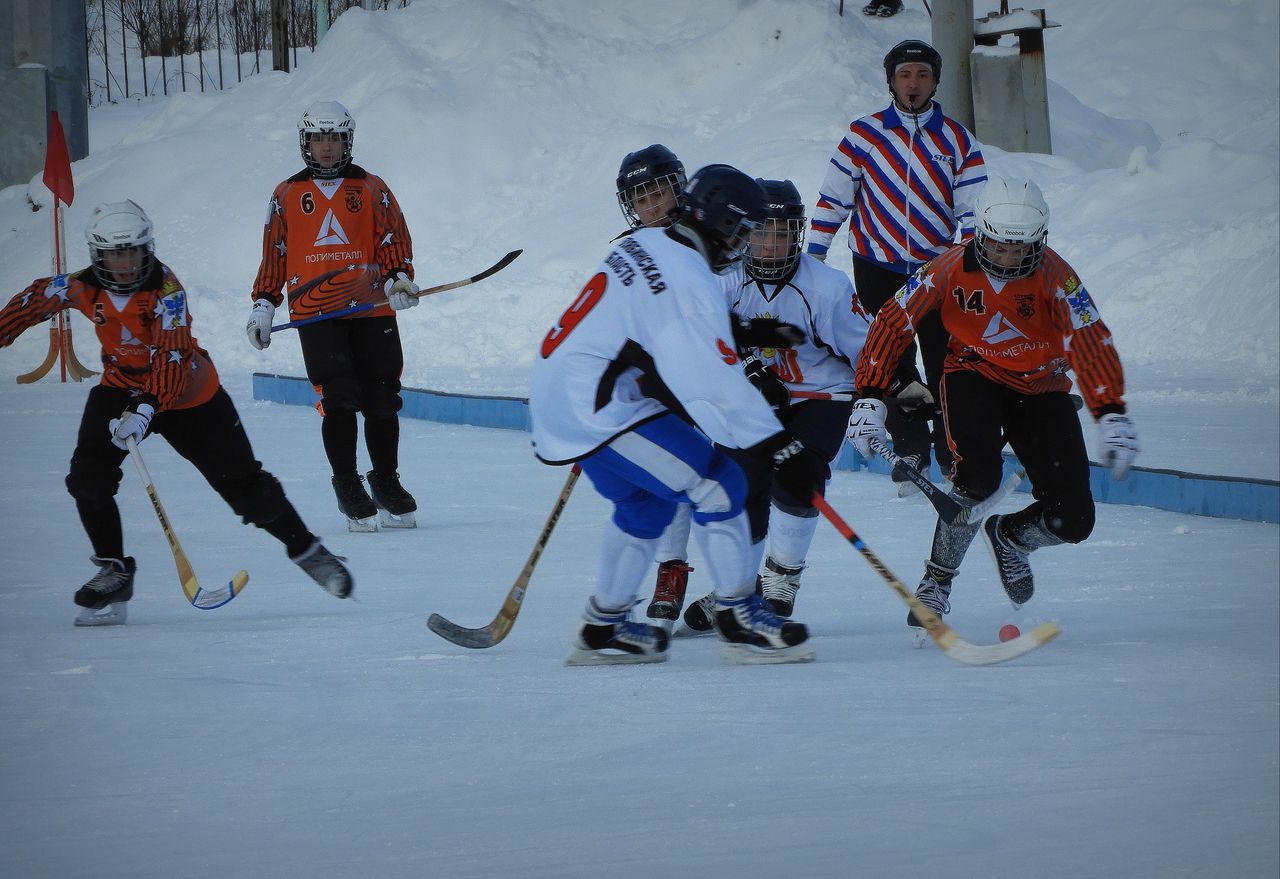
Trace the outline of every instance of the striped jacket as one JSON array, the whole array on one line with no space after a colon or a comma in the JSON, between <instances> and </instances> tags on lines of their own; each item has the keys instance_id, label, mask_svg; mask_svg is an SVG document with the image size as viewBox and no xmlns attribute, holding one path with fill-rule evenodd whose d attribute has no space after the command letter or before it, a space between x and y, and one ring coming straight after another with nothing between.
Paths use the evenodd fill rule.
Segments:
<instances>
[{"instance_id":1,"label":"striped jacket","mask_svg":"<svg viewBox=\"0 0 1280 879\"><path fill-rule=\"evenodd\" d=\"M38 279L16 296L0 312L0 349L12 343L23 331L68 309L78 310L93 322L102 350L102 385L132 391L137 401L151 403L157 411L190 408L208 401L221 385L212 361L192 335L186 290L168 267L156 260L151 274L139 290L127 296L110 293L99 285L92 270Z\"/></svg>"},{"instance_id":2,"label":"striped jacket","mask_svg":"<svg viewBox=\"0 0 1280 879\"><path fill-rule=\"evenodd\" d=\"M981 183L986 180L985 165L978 142L961 124L945 116L939 103L933 102L924 123L917 127L913 119L901 117L894 106L854 121L831 159L811 221L807 252L824 255L841 224L849 217L849 244L854 256L907 275L953 243L958 226L964 236L972 233L972 206Z\"/></svg>"},{"instance_id":3,"label":"striped jacket","mask_svg":"<svg viewBox=\"0 0 1280 879\"><path fill-rule=\"evenodd\" d=\"M995 285L977 264L973 241L949 248L943 255L919 269L877 313L859 359L855 381L863 396L882 396L891 383L897 362L914 336L914 328L927 313L937 310L950 339L943 372L971 371L1025 395L1069 391L1072 383L1067 370L1075 371L1077 387L1094 416L1125 412L1123 371L1110 334L1089 294L1070 265L1046 245L1039 267L1031 276Z\"/></svg>"}]
</instances>

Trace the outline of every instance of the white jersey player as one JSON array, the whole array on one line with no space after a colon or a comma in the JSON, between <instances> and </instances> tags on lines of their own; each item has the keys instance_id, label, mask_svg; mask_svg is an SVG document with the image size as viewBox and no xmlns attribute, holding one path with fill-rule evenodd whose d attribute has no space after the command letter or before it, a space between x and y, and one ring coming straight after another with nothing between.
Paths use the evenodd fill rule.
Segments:
<instances>
[{"instance_id":1,"label":"white jersey player","mask_svg":"<svg viewBox=\"0 0 1280 879\"><path fill-rule=\"evenodd\" d=\"M536 455L547 464L578 462L599 493L614 503L614 513L606 527L595 591L586 608L569 664L664 661L669 638L665 629L628 620L628 612L653 557L658 539L680 503L692 504L696 536L716 587L715 622L729 657L742 662L810 660L806 626L780 620L754 591L753 557L743 505L746 488L741 468L706 438L764 460L797 495L810 494L821 482L824 462L788 432L741 372L722 292L715 276L736 264L763 209L763 190L744 173L725 165L711 165L695 174L680 197L676 221L668 229L642 229L618 242L542 342L531 379L530 406ZM642 372L656 374L703 433L639 389Z\"/></svg>"}]
</instances>

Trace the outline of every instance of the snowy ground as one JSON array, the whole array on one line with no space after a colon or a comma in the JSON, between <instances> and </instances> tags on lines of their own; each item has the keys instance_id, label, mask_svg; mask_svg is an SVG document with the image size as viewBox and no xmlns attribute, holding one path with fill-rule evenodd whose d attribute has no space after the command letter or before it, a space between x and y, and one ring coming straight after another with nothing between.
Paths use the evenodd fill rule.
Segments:
<instances>
[{"instance_id":1,"label":"snowy ground","mask_svg":"<svg viewBox=\"0 0 1280 879\"><path fill-rule=\"evenodd\" d=\"M8 722L0 728L0 875L29 877L524 877L1014 875L1049 877L1275 876L1278 855L1277 528L1104 505L1092 541L1037 554L1038 596L1018 615L1008 608L980 543L958 579L952 623L969 641L993 643L1000 625L1056 619L1061 638L1012 665L962 668L932 648L912 649L898 599L831 528L819 530L797 613L813 627L817 662L803 667L725 667L713 640L678 641L666 665L636 669L565 669L561 664L590 586L603 505L585 483L575 493L540 565L515 630L498 648L471 653L435 637L423 624L433 610L465 625L483 625L496 612L565 476L530 459L527 434L405 422L405 480L423 503L422 528L410 533L345 534L325 479L313 412L253 401L232 385L255 446L314 528L351 559L358 600L341 604L309 583L262 533L244 527L161 439L141 446L163 501L201 579L211 584L245 566L253 581L232 605L206 613L185 605L161 531L128 464L121 496L128 544L141 569L127 629L74 630L69 591L91 573L71 502L60 485L85 387L44 385L42 394L0 384L0 403L14 425L5 458L26 463L0 484L1 700ZM869 544L903 579L917 579L932 520L923 500L894 501L885 476L838 473L829 497Z\"/></svg>"}]
</instances>

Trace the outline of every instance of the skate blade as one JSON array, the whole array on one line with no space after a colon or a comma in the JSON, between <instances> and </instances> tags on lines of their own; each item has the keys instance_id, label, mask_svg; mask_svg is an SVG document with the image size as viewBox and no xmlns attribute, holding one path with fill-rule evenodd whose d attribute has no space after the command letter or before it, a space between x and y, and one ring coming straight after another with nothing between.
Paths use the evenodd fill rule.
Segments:
<instances>
[{"instance_id":1,"label":"skate blade","mask_svg":"<svg viewBox=\"0 0 1280 879\"><path fill-rule=\"evenodd\" d=\"M372 516L364 519L347 518L348 531L354 533L372 533L378 531L378 516Z\"/></svg>"},{"instance_id":2,"label":"skate blade","mask_svg":"<svg viewBox=\"0 0 1280 879\"><path fill-rule=\"evenodd\" d=\"M665 662L669 655L666 651L654 654L635 654L623 652L611 652L591 650L582 648L575 648L565 660L565 665L572 667L622 665L641 664Z\"/></svg>"},{"instance_id":3,"label":"skate blade","mask_svg":"<svg viewBox=\"0 0 1280 879\"><path fill-rule=\"evenodd\" d=\"M768 649L758 648L743 644L727 643L722 646L722 657L729 663L746 665L763 664L803 663L814 661L814 653L811 647L806 643L784 648Z\"/></svg>"},{"instance_id":4,"label":"skate blade","mask_svg":"<svg viewBox=\"0 0 1280 879\"><path fill-rule=\"evenodd\" d=\"M127 602L118 602L96 610L86 608L81 611L74 620L74 627L97 627L125 625L127 618Z\"/></svg>"},{"instance_id":5,"label":"skate blade","mask_svg":"<svg viewBox=\"0 0 1280 879\"><path fill-rule=\"evenodd\" d=\"M693 629L683 622L670 634L674 638L696 638L715 635L716 631L714 627L704 630Z\"/></svg>"},{"instance_id":6,"label":"skate blade","mask_svg":"<svg viewBox=\"0 0 1280 879\"><path fill-rule=\"evenodd\" d=\"M399 515L394 514L384 509L380 509L378 515L378 523L381 527L391 529L412 529L416 528L416 520L415 513L411 512Z\"/></svg>"}]
</instances>

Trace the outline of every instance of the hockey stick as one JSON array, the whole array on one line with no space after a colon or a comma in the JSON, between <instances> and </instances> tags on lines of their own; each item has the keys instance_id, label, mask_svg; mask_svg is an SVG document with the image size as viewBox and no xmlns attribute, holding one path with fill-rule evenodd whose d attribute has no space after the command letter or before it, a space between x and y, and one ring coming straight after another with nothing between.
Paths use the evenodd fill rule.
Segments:
<instances>
[{"instance_id":1,"label":"hockey stick","mask_svg":"<svg viewBox=\"0 0 1280 879\"><path fill-rule=\"evenodd\" d=\"M432 613L427 622L428 627L438 635L460 646L476 649L493 647L502 641L511 629L522 606L522 602L534 569L566 505L581 471L579 465L574 464L552 510L523 568L511 587L501 608L489 625L479 628L465 628L454 623L437 613Z\"/></svg>"},{"instance_id":2,"label":"hockey stick","mask_svg":"<svg viewBox=\"0 0 1280 879\"><path fill-rule=\"evenodd\" d=\"M523 253L522 248L507 254L495 264L477 274L465 279L419 290L415 297L419 299L426 296L472 284L487 278L503 269ZM336 311L297 320L272 327L272 333L283 330L295 328L327 320L335 319L370 310L387 304L389 300L385 298L377 302L360 304ZM294 296L299 295L298 291L294 291Z\"/></svg>"},{"instance_id":3,"label":"hockey stick","mask_svg":"<svg viewBox=\"0 0 1280 879\"><path fill-rule=\"evenodd\" d=\"M126 440L128 450L141 477L158 519L170 546L183 591L191 605L199 609L214 609L228 603L242 591L250 578L245 570L239 571L226 586L213 590L205 590L200 586L184 551L168 519L134 438L130 436Z\"/></svg>"},{"instance_id":4,"label":"hockey stick","mask_svg":"<svg viewBox=\"0 0 1280 879\"><path fill-rule=\"evenodd\" d=\"M1052 622L1046 622L1012 640L992 645L975 645L963 639L907 588L867 546L821 495L815 492L812 502L841 534L867 561L907 606L941 650L953 659L963 664L977 666L997 664L1023 655L1041 646L1060 634L1060 628Z\"/></svg>"},{"instance_id":5,"label":"hockey stick","mask_svg":"<svg viewBox=\"0 0 1280 879\"><path fill-rule=\"evenodd\" d=\"M916 485L930 502L946 524L964 525L980 520L1017 489L1025 475L1025 471L1017 470L1005 478L994 493L979 503L967 508L959 504L946 492L934 483L921 471L913 467L881 442L873 439L871 443L872 448L896 470Z\"/></svg>"}]
</instances>

